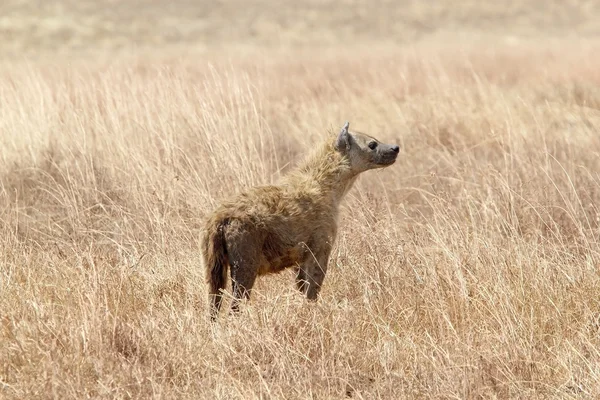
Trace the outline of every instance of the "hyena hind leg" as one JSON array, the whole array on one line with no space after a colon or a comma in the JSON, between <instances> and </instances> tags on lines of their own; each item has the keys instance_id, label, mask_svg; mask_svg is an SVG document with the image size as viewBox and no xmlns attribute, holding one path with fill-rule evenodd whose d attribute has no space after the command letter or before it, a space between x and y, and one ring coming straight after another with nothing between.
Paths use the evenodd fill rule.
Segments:
<instances>
[{"instance_id":1,"label":"hyena hind leg","mask_svg":"<svg viewBox=\"0 0 600 400\"><path fill-rule=\"evenodd\" d=\"M253 286L257 275L257 269L253 275L248 272L232 274L232 284L233 298L231 306L231 311L236 314L239 310L239 304L241 300L245 299L249 300L251 292Z\"/></svg>"},{"instance_id":2,"label":"hyena hind leg","mask_svg":"<svg viewBox=\"0 0 600 400\"><path fill-rule=\"evenodd\" d=\"M260 252L261 246L255 235L250 232L245 232L237 236L233 244L228 243L228 254L230 266L230 272L232 283L233 300L231 306L231 311L235 313L239 311L239 304L242 299L250 299L251 291L257 277L260 264Z\"/></svg>"}]
</instances>

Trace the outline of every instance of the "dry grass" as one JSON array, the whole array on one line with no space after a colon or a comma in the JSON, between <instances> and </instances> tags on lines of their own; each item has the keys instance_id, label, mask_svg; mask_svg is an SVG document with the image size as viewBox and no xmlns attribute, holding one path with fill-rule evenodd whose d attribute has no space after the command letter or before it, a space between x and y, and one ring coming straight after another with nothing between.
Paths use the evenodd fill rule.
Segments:
<instances>
[{"instance_id":1,"label":"dry grass","mask_svg":"<svg viewBox=\"0 0 600 400\"><path fill-rule=\"evenodd\" d=\"M0 305L2 312L0 389L5 397L240 398L440 397L444 398L587 397L600 394L598 293L600 169L600 95L596 89L600 76L584 62L595 51L531 52L470 53L462 57L383 54L349 57L339 54L290 63L287 56L261 64L253 61L211 67L183 60L151 64L139 59L98 66L3 65L0 83L1 158L0 225L1 234ZM364 174L347 199L340 234L320 303L309 306L295 290L291 273L263 279L238 319L225 318L214 328L207 321L206 293L197 245L201 218L220 197L252 184L272 182L329 128L349 118L354 127L402 144L401 162L383 171Z\"/></svg>"},{"instance_id":2,"label":"dry grass","mask_svg":"<svg viewBox=\"0 0 600 400\"><path fill-rule=\"evenodd\" d=\"M600 397L600 134L600 78L597 40L553 40L538 30L551 23L548 32L593 32L594 3L563 2L546 8L531 0L499 10L466 1L426 8L410 2L405 8L372 8L368 27L356 23L338 31L333 16L347 22L361 20L365 7L293 7L291 2L278 11L257 2L243 11L235 1L212 9L202 2L175 1L179 8L155 8L157 1L91 2L28 2L11 0L0 6L0 50L6 54L35 54L39 60L6 58L0 64L0 398L245 398L275 399L338 398L591 398ZM274 182L330 129L337 129L347 119L354 128L402 145L401 159L392 167L364 174L346 200L340 232L319 303L309 305L294 288L292 272L258 280L253 297L236 319L224 315L214 327L208 322L206 288L197 245L202 218L223 197L250 185ZM511 39L511 46L500 46L503 35L484 45L454 42L443 34L401 49L388 43L413 32L428 32L424 20L446 29L466 23L465 30L510 26L523 34L538 29L533 41ZM280 44L301 43L304 50L266 51L276 36L269 29L247 36L270 12L280 18ZM202 31L162 16L191 16L201 7L211 10ZM231 30L218 29L218 21L237 20L249 10L266 10L249 25L231 24ZM141 56L103 52L120 46L155 44L153 51ZM202 57L180 51L207 41L215 40ZM169 23L184 33L166 45ZM246 48L243 56L221 46L227 41ZM65 51L72 61L46 58L57 50ZM65 35L52 36L46 29L69 25ZM309 47L316 43L331 46L326 53ZM335 46L350 40L368 47ZM78 47L97 53L87 59ZM28 31L25 17L37 22Z\"/></svg>"}]
</instances>

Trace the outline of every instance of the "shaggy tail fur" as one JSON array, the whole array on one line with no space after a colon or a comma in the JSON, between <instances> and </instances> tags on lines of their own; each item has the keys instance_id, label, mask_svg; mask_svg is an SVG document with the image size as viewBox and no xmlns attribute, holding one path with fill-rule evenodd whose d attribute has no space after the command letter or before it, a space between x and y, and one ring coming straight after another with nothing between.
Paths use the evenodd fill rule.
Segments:
<instances>
[{"instance_id":1,"label":"shaggy tail fur","mask_svg":"<svg viewBox=\"0 0 600 400\"><path fill-rule=\"evenodd\" d=\"M202 248L206 271L206 280L209 286L210 312L211 320L215 320L220 309L223 298L221 291L226 286L227 272L227 268L228 264L226 246L224 235L224 228L228 221L224 220L216 221L211 218L206 227L206 232L202 239Z\"/></svg>"}]
</instances>

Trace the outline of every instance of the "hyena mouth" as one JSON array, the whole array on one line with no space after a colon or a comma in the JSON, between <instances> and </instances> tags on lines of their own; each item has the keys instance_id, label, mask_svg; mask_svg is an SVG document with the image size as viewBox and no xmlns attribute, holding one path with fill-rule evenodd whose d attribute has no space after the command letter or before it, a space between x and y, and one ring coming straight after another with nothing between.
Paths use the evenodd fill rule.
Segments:
<instances>
[{"instance_id":1,"label":"hyena mouth","mask_svg":"<svg viewBox=\"0 0 600 400\"><path fill-rule=\"evenodd\" d=\"M384 166L388 166L393 164L396 162L397 158L397 154L394 154L394 155L387 157L383 158L380 163L380 164Z\"/></svg>"}]
</instances>

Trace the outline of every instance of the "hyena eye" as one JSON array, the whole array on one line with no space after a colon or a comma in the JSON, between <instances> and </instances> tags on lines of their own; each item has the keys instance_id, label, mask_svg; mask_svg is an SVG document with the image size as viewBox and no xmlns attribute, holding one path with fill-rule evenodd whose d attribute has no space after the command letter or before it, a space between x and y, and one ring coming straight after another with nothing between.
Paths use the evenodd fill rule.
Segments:
<instances>
[{"instance_id":1,"label":"hyena eye","mask_svg":"<svg viewBox=\"0 0 600 400\"><path fill-rule=\"evenodd\" d=\"M371 141L368 145L368 147L372 150L374 150L377 146L377 142L373 141Z\"/></svg>"}]
</instances>

